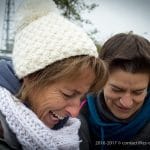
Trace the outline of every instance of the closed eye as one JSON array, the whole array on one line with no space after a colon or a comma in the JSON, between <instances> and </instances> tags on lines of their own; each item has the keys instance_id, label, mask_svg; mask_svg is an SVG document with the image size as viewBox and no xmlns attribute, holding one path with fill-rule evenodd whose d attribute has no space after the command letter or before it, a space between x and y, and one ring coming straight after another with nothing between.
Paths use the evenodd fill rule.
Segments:
<instances>
[{"instance_id":1,"label":"closed eye","mask_svg":"<svg viewBox=\"0 0 150 150\"><path fill-rule=\"evenodd\" d=\"M112 91L117 92L122 92L123 90L116 88L112 88Z\"/></svg>"},{"instance_id":2,"label":"closed eye","mask_svg":"<svg viewBox=\"0 0 150 150\"><path fill-rule=\"evenodd\" d=\"M110 84L111 86L112 91L117 92L124 92L124 89L122 88L120 88L112 84Z\"/></svg>"},{"instance_id":3,"label":"closed eye","mask_svg":"<svg viewBox=\"0 0 150 150\"><path fill-rule=\"evenodd\" d=\"M78 96L82 97L84 95L82 93L76 90L60 90L60 92L64 97L64 98L68 99L72 99L77 97Z\"/></svg>"},{"instance_id":4,"label":"closed eye","mask_svg":"<svg viewBox=\"0 0 150 150\"><path fill-rule=\"evenodd\" d=\"M140 95L144 93L146 91L144 90L140 91L133 91L133 94L138 95Z\"/></svg>"},{"instance_id":5,"label":"closed eye","mask_svg":"<svg viewBox=\"0 0 150 150\"><path fill-rule=\"evenodd\" d=\"M72 98L76 96L78 94L75 93L71 94L67 94L62 92L63 95L67 98Z\"/></svg>"}]
</instances>

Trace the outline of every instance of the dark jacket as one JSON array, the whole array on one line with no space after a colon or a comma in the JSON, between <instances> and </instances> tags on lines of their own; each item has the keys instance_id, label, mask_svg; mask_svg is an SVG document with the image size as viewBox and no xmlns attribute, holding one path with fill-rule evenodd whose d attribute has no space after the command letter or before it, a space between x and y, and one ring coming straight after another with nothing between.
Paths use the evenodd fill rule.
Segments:
<instances>
[{"instance_id":1,"label":"dark jacket","mask_svg":"<svg viewBox=\"0 0 150 150\"><path fill-rule=\"evenodd\" d=\"M80 113L79 117L81 121L81 126L80 131L79 133L82 141L80 145L80 150L117 150L117 149L122 150L134 150L132 149L141 150L149 150L150 148L150 121L141 128L137 134L132 137L133 138L127 141L112 141L114 140L101 141L101 139L92 131L89 119L89 110L90 112L87 102L82 109ZM98 99L95 94L95 101L99 101L99 99ZM97 105L96 109L100 109L101 108ZM111 118L115 116L113 116L108 117ZM144 121L144 118L143 119Z\"/></svg>"},{"instance_id":2,"label":"dark jacket","mask_svg":"<svg viewBox=\"0 0 150 150\"><path fill-rule=\"evenodd\" d=\"M1 56L0 61L0 86L4 87L10 91L11 93L15 95L19 90L21 86L21 82L20 81L17 77L14 72L12 63L11 58L7 57L2 58Z\"/></svg>"}]
</instances>

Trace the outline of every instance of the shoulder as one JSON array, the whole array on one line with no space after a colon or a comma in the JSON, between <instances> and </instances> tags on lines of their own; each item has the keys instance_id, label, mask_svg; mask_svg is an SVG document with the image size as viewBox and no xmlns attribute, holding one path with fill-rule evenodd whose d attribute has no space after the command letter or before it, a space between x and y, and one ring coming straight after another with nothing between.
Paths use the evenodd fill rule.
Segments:
<instances>
[{"instance_id":1,"label":"shoulder","mask_svg":"<svg viewBox=\"0 0 150 150\"><path fill-rule=\"evenodd\" d=\"M134 140L146 141L150 141L150 120L139 132L135 137Z\"/></svg>"},{"instance_id":2,"label":"shoulder","mask_svg":"<svg viewBox=\"0 0 150 150\"><path fill-rule=\"evenodd\" d=\"M4 69L2 68L7 68L12 69L13 67L12 63L12 59L10 57L0 56L0 66L3 71ZM1 72L2 72L2 71L1 70Z\"/></svg>"},{"instance_id":3,"label":"shoulder","mask_svg":"<svg viewBox=\"0 0 150 150\"><path fill-rule=\"evenodd\" d=\"M0 138L0 150L14 150L16 149L12 149L4 140Z\"/></svg>"},{"instance_id":4,"label":"shoulder","mask_svg":"<svg viewBox=\"0 0 150 150\"><path fill-rule=\"evenodd\" d=\"M0 56L0 86L4 87L10 91L10 92L14 94L18 93L19 90L21 86L21 82L16 75L16 74L14 70L13 64L11 58L9 57Z\"/></svg>"},{"instance_id":5,"label":"shoulder","mask_svg":"<svg viewBox=\"0 0 150 150\"><path fill-rule=\"evenodd\" d=\"M11 60L11 57L7 56L0 56L0 59Z\"/></svg>"},{"instance_id":6,"label":"shoulder","mask_svg":"<svg viewBox=\"0 0 150 150\"><path fill-rule=\"evenodd\" d=\"M86 119L84 115L83 117L83 114L80 114L78 118L80 119L81 123L81 125L79 131L79 136L81 140L80 146L80 150L86 150L84 149L89 150L89 146L91 142L89 130L88 124Z\"/></svg>"},{"instance_id":7,"label":"shoulder","mask_svg":"<svg viewBox=\"0 0 150 150\"><path fill-rule=\"evenodd\" d=\"M10 149L13 150L13 149L17 150L21 150L21 146L18 141L15 134L12 132L8 126L8 125L4 116L1 112L0 110L0 121L2 129L3 137L4 138L0 138L0 150L2 149L3 150L7 149L10 150Z\"/></svg>"},{"instance_id":8,"label":"shoulder","mask_svg":"<svg viewBox=\"0 0 150 150\"><path fill-rule=\"evenodd\" d=\"M86 133L90 132L89 131L88 122L87 118L88 116L88 106L87 102L86 102L80 111L80 113L78 117L80 119L81 123L80 131L82 131Z\"/></svg>"},{"instance_id":9,"label":"shoulder","mask_svg":"<svg viewBox=\"0 0 150 150\"><path fill-rule=\"evenodd\" d=\"M91 148L90 149L91 145L91 138L90 134L89 125L88 119L89 115L88 102L86 102L80 111L80 113L78 117L80 119L81 123L80 130L79 129L79 134L81 141L80 146L80 150L90 150ZM88 99L88 97L85 98ZM91 94L90 96L92 96Z\"/></svg>"},{"instance_id":10,"label":"shoulder","mask_svg":"<svg viewBox=\"0 0 150 150\"><path fill-rule=\"evenodd\" d=\"M5 63L12 64L12 58L7 56L0 56L0 61L1 63Z\"/></svg>"}]
</instances>

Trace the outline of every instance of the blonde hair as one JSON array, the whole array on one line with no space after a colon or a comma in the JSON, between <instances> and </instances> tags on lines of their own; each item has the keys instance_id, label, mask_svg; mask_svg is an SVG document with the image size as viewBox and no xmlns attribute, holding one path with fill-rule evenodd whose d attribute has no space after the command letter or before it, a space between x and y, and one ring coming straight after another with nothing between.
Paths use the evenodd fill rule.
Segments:
<instances>
[{"instance_id":1,"label":"blonde hair","mask_svg":"<svg viewBox=\"0 0 150 150\"><path fill-rule=\"evenodd\" d=\"M36 88L38 90L58 81L59 79L63 80L67 79L72 80L76 78L83 73L83 70L87 68L91 69L95 75L95 79L90 89L90 92L96 92L100 90L104 85L105 84L108 77L107 67L101 59L93 57L94 56L76 56L68 58L58 61L50 65L49 65L45 68L29 75L27 77L30 82L29 81L26 85L23 83L22 87L19 92L17 97L24 101L28 99L28 96L29 92Z\"/></svg>"}]
</instances>

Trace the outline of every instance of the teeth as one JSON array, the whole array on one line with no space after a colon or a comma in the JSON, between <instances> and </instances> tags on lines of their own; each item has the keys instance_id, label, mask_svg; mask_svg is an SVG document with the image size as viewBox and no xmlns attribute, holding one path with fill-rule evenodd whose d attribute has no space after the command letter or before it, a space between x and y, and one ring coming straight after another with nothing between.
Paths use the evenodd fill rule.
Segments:
<instances>
[{"instance_id":1,"label":"teeth","mask_svg":"<svg viewBox=\"0 0 150 150\"><path fill-rule=\"evenodd\" d=\"M60 116L54 112L51 111L53 115L59 119L59 120L63 120L65 117Z\"/></svg>"}]
</instances>

